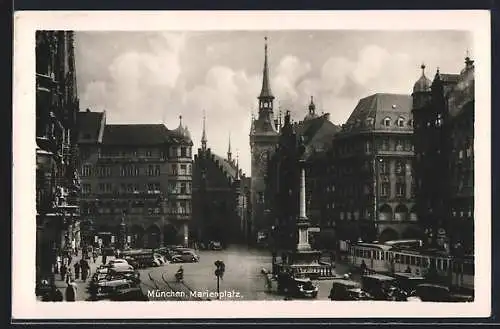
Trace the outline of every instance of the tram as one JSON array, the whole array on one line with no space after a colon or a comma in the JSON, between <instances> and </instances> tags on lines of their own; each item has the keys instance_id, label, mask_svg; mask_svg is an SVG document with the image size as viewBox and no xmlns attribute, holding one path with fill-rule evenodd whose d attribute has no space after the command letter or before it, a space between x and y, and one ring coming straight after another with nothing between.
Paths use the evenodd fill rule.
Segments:
<instances>
[{"instance_id":1,"label":"tram","mask_svg":"<svg viewBox=\"0 0 500 329\"><path fill-rule=\"evenodd\" d=\"M348 259L350 264L355 267L360 267L363 262L366 266L367 270L380 273L392 273L403 272L430 277L430 275L443 282L447 282L452 286L474 290L474 256L467 256L460 258L455 258L442 251L435 249L423 249L420 240L397 240L384 243L357 243L349 246L349 254Z\"/></svg>"}]
</instances>

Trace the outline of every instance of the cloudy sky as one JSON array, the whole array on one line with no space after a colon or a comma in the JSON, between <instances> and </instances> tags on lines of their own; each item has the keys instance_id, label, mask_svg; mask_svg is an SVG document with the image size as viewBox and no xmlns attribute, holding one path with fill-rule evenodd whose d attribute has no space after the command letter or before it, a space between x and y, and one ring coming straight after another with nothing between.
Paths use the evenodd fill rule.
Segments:
<instances>
[{"instance_id":1,"label":"cloudy sky","mask_svg":"<svg viewBox=\"0 0 500 329\"><path fill-rule=\"evenodd\" d=\"M241 167L250 176L249 130L252 113L257 113L257 97L261 87L264 52L264 35L269 37L269 60L272 92L276 98L275 109L291 110L294 120L301 120L305 114L310 96L314 97L319 112L329 112L333 123L342 124L349 116L359 99L376 92L399 93L410 94L414 82L421 75L420 66L423 61L427 66L427 76L432 78L438 66L441 72L457 73L462 69L466 50L473 56L471 35L458 31L393 32L341 31L282 31L250 32L238 31L218 32L76 32L76 53L78 86L81 107L97 111L106 110L108 123L164 123L171 129L178 127L180 114L191 132L195 148L200 147L203 111L206 111L208 144L217 154L226 155L230 133L234 156L238 151Z\"/></svg>"}]
</instances>

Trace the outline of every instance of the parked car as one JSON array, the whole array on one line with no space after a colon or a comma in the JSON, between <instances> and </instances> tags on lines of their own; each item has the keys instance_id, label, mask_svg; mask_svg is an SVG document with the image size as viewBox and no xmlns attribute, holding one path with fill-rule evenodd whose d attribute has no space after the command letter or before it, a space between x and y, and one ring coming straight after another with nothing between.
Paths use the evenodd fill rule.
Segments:
<instances>
[{"instance_id":1,"label":"parked car","mask_svg":"<svg viewBox=\"0 0 500 329\"><path fill-rule=\"evenodd\" d=\"M278 292L290 297L305 297L316 298L319 290L317 286L314 285L310 279L306 278L296 278L291 275L287 273L283 273L278 276Z\"/></svg>"},{"instance_id":2,"label":"parked car","mask_svg":"<svg viewBox=\"0 0 500 329\"><path fill-rule=\"evenodd\" d=\"M210 241L209 245L209 249L214 250L223 250L222 245L220 241Z\"/></svg>"},{"instance_id":3,"label":"parked car","mask_svg":"<svg viewBox=\"0 0 500 329\"><path fill-rule=\"evenodd\" d=\"M426 281L424 277L410 273L402 272L397 272L393 274L393 276L396 280L396 282L397 286L408 294L415 290L418 285L424 283Z\"/></svg>"},{"instance_id":4,"label":"parked car","mask_svg":"<svg viewBox=\"0 0 500 329\"><path fill-rule=\"evenodd\" d=\"M133 266L128 263L125 259L115 259L109 261L108 264L110 268L125 268L133 270L134 268Z\"/></svg>"},{"instance_id":5,"label":"parked car","mask_svg":"<svg viewBox=\"0 0 500 329\"><path fill-rule=\"evenodd\" d=\"M332 283L332 287L329 296L330 300L335 301L345 301L356 300L356 295L359 296L360 294L361 287L360 283L353 281L349 279L344 279L340 278L338 279L334 279Z\"/></svg>"},{"instance_id":6,"label":"parked car","mask_svg":"<svg viewBox=\"0 0 500 329\"><path fill-rule=\"evenodd\" d=\"M114 291L111 295L109 299L112 301L146 301L150 300L148 298L139 287L135 287L131 288L120 288Z\"/></svg>"},{"instance_id":7,"label":"parked car","mask_svg":"<svg viewBox=\"0 0 500 329\"><path fill-rule=\"evenodd\" d=\"M397 283L396 278L390 276L379 274L370 274L368 275L364 275L361 277L362 285L362 289L370 295L376 300L394 300L395 296L401 296L406 295L401 289L397 287Z\"/></svg>"},{"instance_id":8,"label":"parked car","mask_svg":"<svg viewBox=\"0 0 500 329\"><path fill-rule=\"evenodd\" d=\"M198 262L200 258L194 251L190 250L184 250L177 254L173 255L171 258L171 262L174 263L179 263L194 262Z\"/></svg>"}]
</instances>

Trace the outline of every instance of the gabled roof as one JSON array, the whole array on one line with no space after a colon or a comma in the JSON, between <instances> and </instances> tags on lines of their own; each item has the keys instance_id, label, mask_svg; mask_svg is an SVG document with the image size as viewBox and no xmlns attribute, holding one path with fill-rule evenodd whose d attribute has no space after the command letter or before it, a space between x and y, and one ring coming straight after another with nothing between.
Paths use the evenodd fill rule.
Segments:
<instances>
[{"instance_id":1,"label":"gabled roof","mask_svg":"<svg viewBox=\"0 0 500 329\"><path fill-rule=\"evenodd\" d=\"M412 106L412 100L411 95L383 93L376 93L360 100L343 127L343 132L347 132L355 130L394 130L409 131L413 129L410 123L412 116L411 110ZM399 118L403 118L404 122L403 127L399 127L395 124ZM390 125L385 127L384 122L386 118L390 118Z\"/></svg>"},{"instance_id":2,"label":"gabled roof","mask_svg":"<svg viewBox=\"0 0 500 329\"><path fill-rule=\"evenodd\" d=\"M296 132L300 135L304 137L306 146L311 147L317 149L326 149L331 143L335 134L339 132L341 128L339 126L335 125L329 120L327 115L323 115L315 118L300 122L296 128Z\"/></svg>"},{"instance_id":3,"label":"gabled roof","mask_svg":"<svg viewBox=\"0 0 500 329\"><path fill-rule=\"evenodd\" d=\"M234 180L235 179L237 179L237 169L235 164L231 163L226 159L218 155L214 154L214 160L218 161L219 163L220 164L221 164L224 171L226 173Z\"/></svg>"},{"instance_id":4,"label":"gabled roof","mask_svg":"<svg viewBox=\"0 0 500 329\"><path fill-rule=\"evenodd\" d=\"M78 139L78 143L95 143L100 141L100 137L102 137L102 129L105 123L105 112L92 112L88 110L87 111L79 112L78 111L77 118L79 132Z\"/></svg>"},{"instance_id":5,"label":"gabled roof","mask_svg":"<svg viewBox=\"0 0 500 329\"><path fill-rule=\"evenodd\" d=\"M105 145L156 145L171 142L173 142L172 137L173 133L167 129L166 125L160 124L115 124L113 125L106 125L104 130L103 143Z\"/></svg>"}]
</instances>

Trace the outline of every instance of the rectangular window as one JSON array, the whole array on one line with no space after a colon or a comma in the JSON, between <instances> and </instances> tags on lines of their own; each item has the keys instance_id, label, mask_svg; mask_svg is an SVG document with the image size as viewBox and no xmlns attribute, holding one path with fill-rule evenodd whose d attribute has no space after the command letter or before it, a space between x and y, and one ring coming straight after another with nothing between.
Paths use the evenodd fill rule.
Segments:
<instances>
[{"instance_id":1,"label":"rectangular window","mask_svg":"<svg viewBox=\"0 0 500 329\"><path fill-rule=\"evenodd\" d=\"M404 197L405 195L405 184L403 183L397 183L396 190L398 198L399 197Z\"/></svg>"},{"instance_id":2,"label":"rectangular window","mask_svg":"<svg viewBox=\"0 0 500 329\"><path fill-rule=\"evenodd\" d=\"M91 185L89 184L82 184L82 193L85 194L90 194L91 192Z\"/></svg>"},{"instance_id":3,"label":"rectangular window","mask_svg":"<svg viewBox=\"0 0 500 329\"><path fill-rule=\"evenodd\" d=\"M385 197L389 195L389 192L390 188L389 183L382 183L381 188L381 196Z\"/></svg>"},{"instance_id":4,"label":"rectangular window","mask_svg":"<svg viewBox=\"0 0 500 329\"><path fill-rule=\"evenodd\" d=\"M151 157L152 156L152 152L149 150L148 149L145 153L146 158L147 157Z\"/></svg>"},{"instance_id":5,"label":"rectangular window","mask_svg":"<svg viewBox=\"0 0 500 329\"><path fill-rule=\"evenodd\" d=\"M161 192L160 183L154 183L154 190L156 193L160 193Z\"/></svg>"},{"instance_id":6,"label":"rectangular window","mask_svg":"<svg viewBox=\"0 0 500 329\"><path fill-rule=\"evenodd\" d=\"M177 155L177 148L175 147L171 147L170 150L170 157L176 157Z\"/></svg>"},{"instance_id":7,"label":"rectangular window","mask_svg":"<svg viewBox=\"0 0 500 329\"><path fill-rule=\"evenodd\" d=\"M157 165L155 167L155 176L160 176L160 167L161 166Z\"/></svg>"},{"instance_id":8,"label":"rectangular window","mask_svg":"<svg viewBox=\"0 0 500 329\"><path fill-rule=\"evenodd\" d=\"M86 177L91 176L91 166L89 165L84 165L82 169L82 177Z\"/></svg>"},{"instance_id":9,"label":"rectangular window","mask_svg":"<svg viewBox=\"0 0 500 329\"><path fill-rule=\"evenodd\" d=\"M172 164L171 167L171 173L172 175L176 175L178 174L177 170L177 166L176 164Z\"/></svg>"},{"instance_id":10,"label":"rectangular window","mask_svg":"<svg viewBox=\"0 0 500 329\"><path fill-rule=\"evenodd\" d=\"M152 165L149 165L148 168L148 176L153 176L153 170L154 170Z\"/></svg>"},{"instance_id":11,"label":"rectangular window","mask_svg":"<svg viewBox=\"0 0 500 329\"><path fill-rule=\"evenodd\" d=\"M186 147L181 147L181 157L185 157L187 156L187 152Z\"/></svg>"},{"instance_id":12,"label":"rectangular window","mask_svg":"<svg viewBox=\"0 0 500 329\"><path fill-rule=\"evenodd\" d=\"M98 187L99 191L100 192L104 192L105 190L105 184L103 183L99 183Z\"/></svg>"},{"instance_id":13,"label":"rectangular window","mask_svg":"<svg viewBox=\"0 0 500 329\"><path fill-rule=\"evenodd\" d=\"M180 185L180 193L182 194L186 194L186 183L182 182Z\"/></svg>"},{"instance_id":14,"label":"rectangular window","mask_svg":"<svg viewBox=\"0 0 500 329\"><path fill-rule=\"evenodd\" d=\"M180 166L180 170L179 174L182 175L186 175L187 169L186 171L187 166L185 164L181 164Z\"/></svg>"}]
</instances>

